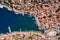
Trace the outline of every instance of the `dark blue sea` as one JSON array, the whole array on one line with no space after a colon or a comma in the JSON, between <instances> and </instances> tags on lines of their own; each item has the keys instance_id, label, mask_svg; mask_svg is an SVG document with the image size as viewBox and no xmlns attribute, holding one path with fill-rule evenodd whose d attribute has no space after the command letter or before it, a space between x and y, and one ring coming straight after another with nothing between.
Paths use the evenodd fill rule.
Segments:
<instances>
[{"instance_id":1,"label":"dark blue sea","mask_svg":"<svg viewBox=\"0 0 60 40\"><path fill-rule=\"evenodd\" d=\"M32 30L35 31L39 31L38 27L35 23L34 20L31 19L35 18L33 16L31 17L30 18L29 14L25 14L24 17L22 14L16 15L14 11L10 11L6 9L8 8L0 8L0 33L5 33L10 32L8 30L8 26L10 26L12 32L15 31L19 31L20 28L22 32L23 31L28 31Z\"/></svg>"}]
</instances>

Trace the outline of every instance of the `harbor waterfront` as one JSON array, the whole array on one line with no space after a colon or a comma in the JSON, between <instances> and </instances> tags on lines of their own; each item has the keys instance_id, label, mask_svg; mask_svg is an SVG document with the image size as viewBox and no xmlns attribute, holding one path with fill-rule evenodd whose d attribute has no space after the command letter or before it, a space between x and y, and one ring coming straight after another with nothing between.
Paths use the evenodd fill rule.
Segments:
<instances>
[{"instance_id":1,"label":"harbor waterfront","mask_svg":"<svg viewBox=\"0 0 60 40\"><path fill-rule=\"evenodd\" d=\"M60 0L0 0L0 40L60 40Z\"/></svg>"},{"instance_id":2,"label":"harbor waterfront","mask_svg":"<svg viewBox=\"0 0 60 40\"><path fill-rule=\"evenodd\" d=\"M13 31L19 31L21 28L21 31L26 31L33 30L38 31L39 30L36 24L35 25L34 17L32 16L30 17L28 13L24 14L24 16L21 14L15 14L15 12L7 10L7 8L0 8L0 33L7 33L8 31L8 27L9 25L13 33Z\"/></svg>"}]
</instances>

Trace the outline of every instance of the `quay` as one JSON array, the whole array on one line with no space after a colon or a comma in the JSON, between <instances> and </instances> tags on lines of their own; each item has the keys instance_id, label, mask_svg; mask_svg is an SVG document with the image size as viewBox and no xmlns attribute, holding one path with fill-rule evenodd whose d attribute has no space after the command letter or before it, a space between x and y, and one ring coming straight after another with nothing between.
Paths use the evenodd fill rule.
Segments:
<instances>
[{"instance_id":1,"label":"quay","mask_svg":"<svg viewBox=\"0 0 60 40\"><path fill-rule=\"evenodd\" d=\"M37 25L38 25L39 28L41 25L39 21L38 17L35 16L35 20Z\"/></svg>"}]
</instances>

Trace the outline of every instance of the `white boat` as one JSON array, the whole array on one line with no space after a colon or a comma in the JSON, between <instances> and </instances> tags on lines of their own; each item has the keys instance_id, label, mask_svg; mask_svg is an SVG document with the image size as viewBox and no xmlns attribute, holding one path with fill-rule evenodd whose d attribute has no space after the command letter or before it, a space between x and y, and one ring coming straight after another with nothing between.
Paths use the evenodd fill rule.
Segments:
<instances>
[{"instance_id":1,"label":"white boat","mask_svg":"<svg viewBox=\"0 0 60 40\"><path fill-rule=\"evenodd\" d=\"M11 29L9 25L8 27L9 33L11 33Z\"/></svg>"}]
</instances>

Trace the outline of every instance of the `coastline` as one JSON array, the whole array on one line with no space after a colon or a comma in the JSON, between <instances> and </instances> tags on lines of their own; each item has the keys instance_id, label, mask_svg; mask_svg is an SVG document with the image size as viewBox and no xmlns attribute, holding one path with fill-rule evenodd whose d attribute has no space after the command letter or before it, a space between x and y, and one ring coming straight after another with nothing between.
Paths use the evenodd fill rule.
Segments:
<instances>
[{"instance_id":1,"label":"coastline","mask_svg":"<svg viewBox=\"0 0 60 40\"><path fill-rule=\"evenodd\" d=\"M19 13L23 13L21 12L20 12L14 9L15 10L11 10L13 9L5 5L1 4L0 3L1 7L0 8L6 7L4 8L6 8L10 11L13 11Z\"/></svg>"},{"instance_id":2,"label":"coastline","mask_svg":"<svg viewBox=\"0 0 60 40\"><path fill-rule=\"evenodd\" d=\"M14 11L16 15L21 14L24 16L24 14L28 13L31 17L33 14L35 15L32 11L31 13L27 10L23 11L25 10L17 10L13 8L6 6L8 5L0 4L1 5L0 9L1 8L5 7L6 8L10 11Z\"/></svg>"},{"instance_id":3,"label":"coastline","mask_svg":"<svg viewBox=\"0 0 60 40\"><path fill-rule=\"evenodd\" d=\"M3 8L4 7L8 9L10 11L14 11L16 15L21 14L24 16L24 14L28 13L30 16L34 16L34 18L36 22L36 23L38 26L39 28L41 26L39 20L37 16L36 18L36 14L38 13L27 11L22 10L20 11L13 8L11 8L5 5L2 5L0 4L2 7Z\"/></svg>"},{"instance_id":4,"label":"coastline","mask_svg":"<svg viewBox=\"0 0 60 40\"><path fill-rule=\"evenodd\" d=\"M30 15L26 13L25 15L24 13L24 17L22 14L16 15L15 12L7 10L7 8L0 8L1 9L0 14L0 19L1 17L0 24L1 29L0 33L4 33L8 32L8 26L10 26L13 33L13 31L19 31L20 27L22 31L26 30L27 31L32 30L39 31L38 28L39 27L35 24L34 20L35 21L34 17L32 15L30 18ZM4 30L3 29L4 26ZM3 15L5 16L2 16ZM5 20L6 20L6 21L5 22ZM6 25L4 25L4 24L5 24ZM27 24L27 25L26 26L26 24ZM33 26L30 26L31 25ZM24 26L25 26L25 27L24 28Z\"/></svg>"},{"instance_id":5,"label":"coastline","mask_svg":"<svg viewBox=\"0 0 60 40\"><path fill-rule=\"evenodd\" d=\"M43 40L44 39L44 40L58 40L58 37L57 36L55 36L58 32L57 31L53 31L53 30L52 31L51 30L46 32L46 33L43 34L43 33L40 32L36 32L36 31L25 31L25 32L22 32L22 31L18 32L16 30L15 32L7 33L7 34L0 34L0 39L3 40L5 39L7 40L8 39L8 40L13 40L14 38L15 40L20 39L20 40L24 40L27 39L27 40L32 39L32 40L34 39L34 40L37 40L38 39L38 40ZM54 36L53 39L52 36ZM30 36L31 38L29 38ZM47 36L49 36L47 37ZM53 34L52 34L53 33ZM16 38L17 38L17 39Z\"/></svg>"}]
</instances>

